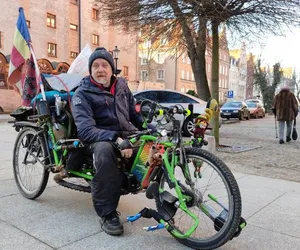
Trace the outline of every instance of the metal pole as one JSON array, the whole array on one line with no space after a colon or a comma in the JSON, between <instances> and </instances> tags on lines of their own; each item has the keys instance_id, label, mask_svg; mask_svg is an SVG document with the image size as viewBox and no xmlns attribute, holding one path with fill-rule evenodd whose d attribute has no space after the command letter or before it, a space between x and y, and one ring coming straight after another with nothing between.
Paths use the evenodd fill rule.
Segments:
<instances>
[{"instance_id":1,"label":"metal pole","mask_svg":"<svg viewBox=\"0 0 300 250\"><path fill-rule=\"evenodd\" d=\"M118 71L117 62L118 58L115 58L116 70L115 74L116 74L117 77Z\"/></svg>"},{"instance_id":2,"label":"metal pole","mask_svg":"<svg viewBox=\"0 0 300 250\"><path fill-rule=\"evenodd\" d=\"M278 138L277 126L276 115L274 115L275 126L276 134L276 138Z\"/></svg>"}]
</instances>

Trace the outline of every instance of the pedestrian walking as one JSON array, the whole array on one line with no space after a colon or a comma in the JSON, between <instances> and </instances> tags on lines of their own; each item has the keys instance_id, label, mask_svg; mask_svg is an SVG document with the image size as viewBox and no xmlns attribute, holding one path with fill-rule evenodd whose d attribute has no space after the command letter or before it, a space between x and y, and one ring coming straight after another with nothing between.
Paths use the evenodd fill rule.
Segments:
<instances>
[{"instance_id":1,"label":"pedestrian walking","mask_svg":"<svg viewBox=\"0 0 300 250\"><path fill-rule=\"evenodd\" d=\"M285 123L286 125L286 142L292 141L291 140L291 134L293 121L294 121L298 113L298 103L295 96L290 90L289 86L288 85L284 85L281 89L279 93L275 96L273 103L273 112L275 116L277 119L279 126L279 143L282 144L284 143L284 135Z\"/></svg>"}]
</instances>

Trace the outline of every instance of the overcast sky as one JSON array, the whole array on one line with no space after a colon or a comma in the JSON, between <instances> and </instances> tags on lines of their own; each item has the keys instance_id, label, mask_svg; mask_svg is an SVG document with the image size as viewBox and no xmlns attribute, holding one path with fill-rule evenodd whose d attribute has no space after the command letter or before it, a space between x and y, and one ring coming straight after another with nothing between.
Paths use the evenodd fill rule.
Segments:
<instances>
[{"instance_id":1,"label":"overcast sky","mask_svg":"<svg viewBox=\"0 0 300 250\"><path fill-rule=\"evenodd\" d=\"M263 43L265 43L265 46L260 46L258 45L251 49L249 48L248 52L250 51L257 55L261 54L264 61L272 66L275 62L280 62L282 67L296 67L296 70L299 74L300 70L300 29L293 29L293 31L286 33L286 37L281 37L269 36Z\"/></svg>"}]
</instances>

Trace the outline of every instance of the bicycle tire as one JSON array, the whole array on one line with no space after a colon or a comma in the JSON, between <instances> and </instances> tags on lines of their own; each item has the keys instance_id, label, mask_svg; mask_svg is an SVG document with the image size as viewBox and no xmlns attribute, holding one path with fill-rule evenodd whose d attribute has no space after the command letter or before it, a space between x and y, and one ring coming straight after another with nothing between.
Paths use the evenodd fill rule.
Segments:
<instances>
[{"instance_id":1,"label":"bicycle tire","mask_svg":"<svg viewBox=\"0 0 300 250\"><path fill-rule=\"evenodd\" d=\"M221 175L220 177L222 178L229 190L228 199L232 198L232 202L231 204L232 208L230 212L231 217L229 221L225 223L218 233L220 234L209 239L196 239L191 237L185 238L178 238L170 232L170 234L174 237L181 243L191 248L204 250L215 249L223 245L232 238L238 227L241 215L242 205L240 193L239 188L235 179L232 173L225 163L214 155L210 153L205 150L198 148L186 148L186 154L188 160L191 156L196 157L201 159L215 167L217 172ZM163 175L160 182L160 189L166 183L166 179ZM203 225L204 223L200 219L199 228L201 221ZM157 208L159 207L158 203L156 202ZM191 189L189 192L193 192ZM225 229L223 227L226 225Z\"/></svg>"},{"instance_id":2,"label":"bicycle tire","mask_svg":"<svg viewBox=\"0 0 300 250\"><path fill-rule=\"evenodd\" d=\"M13 169L15 181L18 188L21 194L26 198L31 199L35 199L41 195L44 191L47 185L49 176L49 171L44 167L49 162L48 160L46 144L43 137L37 134L37 130L31 127L27 127L22 129L19 133L17 137L14 145L13 156ZM28 163L23 163L25 159L22 159L22 170L19 162L20 154L20 149L24 149L29 152L29 156L37 162L34 163L39 163L43 166L39 166L36 168L40 173L40 177L35 186L30 185L35 183L33 183L31 178L36 177L32 175L31 176L32 172L28 173L27 168L33 170L35 169L34 165L30 166ZM24 179L21 175L23 170L26 176L27 172L29 177L30 179L28 183L25 176ZM41 162L35 160L41 158ZM35 141L32 140L36 134Z\"/></svg>"}]
</instances>

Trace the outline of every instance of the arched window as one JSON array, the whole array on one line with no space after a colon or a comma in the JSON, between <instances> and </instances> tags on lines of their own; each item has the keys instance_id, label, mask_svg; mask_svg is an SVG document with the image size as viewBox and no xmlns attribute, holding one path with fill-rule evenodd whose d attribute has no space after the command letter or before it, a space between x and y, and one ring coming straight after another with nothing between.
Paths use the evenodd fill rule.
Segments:
<instances>
[{"instance_id":1,"label":"arched window","mask_svg":"<svg viewBox=\"0 0 300 250\"><path fill-rule=\"evenodd\" d=\"M62 62L58 64L56 68L56 71L59 73L67 73L68 69L70 68L69 64L65 63L66 62Z\"/></svg>"},{"instance_id":2,"label":"arched window","mask_svg":"<svg viewBox=\"0 0 300 250\"><path fill-rule=\"evenodd\" d=\"M38 62L39 69L41 73L48 74L52 74L53 68L51 62L46 59L39 59Z\"/></svg>"},{"instance_id":3,"label":"arched window","mask_svg":"<svg viewBox=\"0 0 300 250\"><path fill-rule=\"evenodd\" d=\"M7 65L7 61L5 57L1 52L0 54L0 89L8 89L7 78L7 74L6 69Z\"/></svg>"}]
</instances>

